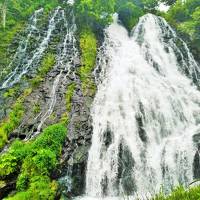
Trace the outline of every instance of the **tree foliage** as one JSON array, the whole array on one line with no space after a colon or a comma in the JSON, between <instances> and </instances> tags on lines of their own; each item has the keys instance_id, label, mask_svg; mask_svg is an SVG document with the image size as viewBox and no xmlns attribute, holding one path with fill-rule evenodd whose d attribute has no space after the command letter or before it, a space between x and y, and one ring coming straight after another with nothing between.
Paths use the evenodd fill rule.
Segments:
<instances>
[{"instance_id":1,"label":"tree foliage","mask_svg":"<svg viewBox=\"0 0 200 200\"><path fill-rule=\"evenodd\" d=\"M175 1L177 0L160 0L160 2L162 2L167 5L171 6L172 5L177 2Z\"/></svg>"},{"instance_id":2,"label":"tree foliage","mask_svg":"<svg viewBox=\"0 0 200 200\"><path fill-rule=\"evenodd\" d=\"M134 3L128 2L124 4L118 9L119 17L126 28L130 31L134 26L138 22L140 15L141 17L144 13L141 7L136 6Z\"/></svg>"},{"instance_id":3,"label":"tree foliage","mask_svg":"<svg viewBox=\"0 0 200 200\"><path fill-rule=\"evenodd\" d=\"M175 4L171 6L170 10L164 15L168 22L169 22L183 34L190 37L192 50L194 53L194 49L197 49L198 52L195 54L199 54L200 50L200 1L198 0L188 0L183 3L181 0L177 0Z\"/></svg>"},{"instance_id":4,"label":"tree foliage","mask_svg":"<svg viewBox=\"0 0 200 200\"><path fill-rule=\"evenodd\" d=\"M112 22L112 14L114 13L115 1L116 0L76 0L75 3L75 9L77 18L79 22L79 25L82 24L91 26L92 25L95 23L97 23L104 26Z\"/></svg>"}]
</instances>

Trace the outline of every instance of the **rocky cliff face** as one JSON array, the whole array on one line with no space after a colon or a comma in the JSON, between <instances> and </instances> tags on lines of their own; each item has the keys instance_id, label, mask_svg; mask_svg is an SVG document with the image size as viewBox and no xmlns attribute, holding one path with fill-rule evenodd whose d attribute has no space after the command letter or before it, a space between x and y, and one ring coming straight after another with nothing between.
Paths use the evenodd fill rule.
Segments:
<instances>
[{"instance_id":1,"label":"rocky cliff face","mask_svg":"<svg viewBox=\"0 0 200 200\"><path fill-rule=\"evenodd\" d=\"M44 128L63 120L67 126L68 132L62 151L62 155L58 165L52 173L51 177L60 183L58 197L62 193L67 196L83 194L87 156L91 141L91 136L92 130L90 114L90 108L93 101L94 93L91 93L89 87L87 93L83 94L82 85L79 74L80 66L82 65L81 61L77 29L72 8L69 6L65 8L58 7L45 17L42 9L36 11L30 19L25 30L18 35L14 40L12 45L14 49L12 60L7 70L7 75L1 77L0 92L0 100L1 104L0 111L0 118L6 122L10 123L10 114L15 106L15 102L19 101L22 108L19 122L7 133L8 137L2 150L2 154L6 152L12 142L17 139L27 142L35 139L41 133ZM15 189L17 175L5 178L6 183L0 188L1 198L7 195L11 191ZM92 73L90 78L94 79Z\"/></svg>"}]
</instances>

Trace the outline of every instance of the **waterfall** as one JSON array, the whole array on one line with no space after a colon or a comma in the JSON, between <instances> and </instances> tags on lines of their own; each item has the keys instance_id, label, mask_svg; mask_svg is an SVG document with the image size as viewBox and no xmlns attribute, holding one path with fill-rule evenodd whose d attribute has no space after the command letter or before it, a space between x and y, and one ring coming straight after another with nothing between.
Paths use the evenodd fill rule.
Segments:
<instances>
[{"instance_id":1,"label":"waterfall","mask_svg":"<svg viewBox=\"0 0 200 200\"><path fill-rule=\"evenodd\" d=\"M58 50L56 60L57 61L55 66L54 67L53 71L54 71L58 72L54 79L51 89L50 93L50 97L46 104L45 112L44 113L40 113L36 118L40 117L41 116L39 125L37 127L37 131L34 133L30 135L26 139L32 138L38 135L41 131L41 129L44 124L53 112L56 103L59 86L61 87L64 84L59 82L66 82L69 74L74 73L75 65L75 61L78 57L78 49L77 49L75 36L76 28L75 20L74 15L72 10L68 17L72 19L67 21L64 10L62 10L62 17L64 20L64 26L66 30L66 32L62 42L58 46ZM75 79L75 74L74 77Z\"/></svg>"},{"instance_id":2,"label":"waterfall","mask_svg":"<svg viewBox=\"0 0 200 200\"><path fill-rule=\"evenodd\" d=\"M99 53L97 66L102 72L99 78L97 78L98 88L94 101L91 113L93 121L93 135L91 148L89 152L86 177L86 195L80 199L117 199L122 199L126 195L131 199L137 196L144 198L157 192L162 188L165 192L169 192L171 188L180 184L187 186L193 179L193 160L197 147L193 140L193 136L199 132L200 112L200 93L197 88L199 81L199 68L184 42L178 38L174 32L164 19L150 14L148 14L140 18L138 25L133 30L130 37L124 27L118 24L117 20L105 30L105 41Z\"/></svg>"},{"instance_id":3,"label":"waterfall","mask_svg":"<svg viewBox=\"0 0 200 200\"><path fill-rule=\"evenodd\" d=\"M25 29L26 37L27 38L23 38L20 42L15 54L13 57L12 61L9 65L8 69L12 69L13 64L15 68L13 72L6 77L6 80L10 78L9 77L13 75L14 76L17 72L17 71L23 63L27 56L27 48L31 38L33 37L37 37L35 35L35 33L38 33L38 30L37 25L39 17L43 14L43 8L40 9L35 11L33 15L31 17L27 26L26 31ZM8 81L6 83L6 81L2 84L1 89L4 88ZM1 72L1 76L2 76L4 72L5 71Z\"/></svg>"},{"instance_id":4,"label":"waterfall","mask_svg":"<svg viewBox=\"0 0 200 200\"><path fill-rule=\"evenodd\" d=\"M13 86L15 83L19 82L23 75L24 75L32 68L37 67L42 57L44 52L47 48L49 43L52 36L52 34L56 27L56 25L62 18L58 16L62 13L59 6L54 12L51 18L50 18L48 27L45 35L38 47L32 53L32 57L26 57L23 55L30 55L30 53L26 52L26 49L29 41L32 35L37 28L36 26L37 24L37 18L39 13L41 14L42 9L41 8L38 12L37 10L31 19L31 22L27 29L29 30L28 36L26 40L20 43L15 56L12 62L12 64L16 64L17 62L17 65L13 71L8 75L0 87L0 89L8 88ZM15 60L20 56L19 61Z\"/></svg>"}]
</instances>

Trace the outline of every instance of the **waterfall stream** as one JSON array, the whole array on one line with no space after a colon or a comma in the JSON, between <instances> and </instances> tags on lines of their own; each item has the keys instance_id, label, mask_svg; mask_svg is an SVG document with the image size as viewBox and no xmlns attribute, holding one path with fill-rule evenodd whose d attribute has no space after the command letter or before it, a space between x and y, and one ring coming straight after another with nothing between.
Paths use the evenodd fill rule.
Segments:
<instances>
[{"instance_id":1,"label":"waterfall stream","mask_svg":"<svg viewBox=\"0 0 200 200\"><path fill-rule=\"evenodd\" d=\"M101 68L102 72L98 82L98 90L92 107L93 131L92 145L89 153L86 177L86 196L79 198L84 200L95 199L122 199L126 196L133 200L136 196L144 198L157 192L162 188L165 192L169 192L171 188L180 184L187 186L193 179L193 160L197 147L193 140L193 136L199 133L200 111L200 93L197 88L199 81L199 68L184 42L178 38L174 32L164 19L150 14L141 17L138 24L134 29L130 37L124 27L118 24L116 19L114 23L107 28L105 32L105 41L98 56L100 58L97 67ZM179 41L181 48L177 45L176 41Z\"/></svg>"},{"instance_id":2,"label":"waterfall stream","mask_svg":"<svg viewBox=\"0 0 200 200\"><path fill-rule=\"evenodd\" d=\"M30 20L30 24L27 29L29 32L27 37L25 41L23 41L20 43L15 56L11 64L16 64L17 62L17 65L13 71L9 74L1 85L0 88L1 89L12 87L15 83L19 82L23 75L27 73L30 69L31 68L37 67L42 57L44 52L47 48L49 43L52 36L52 34L56 27L56 25L62 18L63 17L58 16L62 14L60 7L58 7L54 12L51 18L50 18L48 27L45 35L38 47L31 53L33 54L31 58L27 57L27 58L24 56L28 56L26 49L29 41L32 35L37 29L36 24L37 26L37 18L39 14L43 11L43 9L37 10L33 16ZM19 58L17 57L20 56Z\"/></svg>"},{"instance_id":3,"label":"waterfall stream","mask_svg":"<svg viewBox=\"0 0 200 200\"><path fill-rule=\"evenodd\" d=\"M43 13L43 8L40 9L35 11L33 15L31 17L29 21L29 23L27 27L25 33L26 31L27 35L25 39L21 40L14 56L11 63L10 63L8 68L10 69L14 64L15 66L15 67L14 71L9 74L6 78L6 79L0 88L1 89L5 88L10 83L8 83L11 79L12 77L16 75L18 70L19 70L20 66L21 65L22 65L24 61L27 56L27 48L30 41L31 37L35 36L35 33L38 33L38 30L37 25L38 19ZM2 75L4 71L0 73Z\"/></svg>"},{"instance_id":4,"label":"waterfall stream","mask_svg":"<svg viewBox=\"0 0 200 200\"><path fill-rule=\"evenodd\" d=\"M32 138L38 135L41 131L41 129L44 124L53 112L55 106L58 93L59 86L62 86L63 83L67 81L67 78L70 73L73 73L75 66L75 61L78 57L78 51L76 45L76 41L75 37L76 27L73 11L71 11L70 15L71 21L67 20L65 14L64 10L62 10L62 17L64 20L64 24L63 24L66 29L66 32L64 38L61 43L61 44L58 45L58 50L56 59L57 61L56 65L54 67L53 71L54 71L58 72L54 79L53 84L50 91L50 97L46 104L45 112L44 113L40 113L37 118L41 116L39 125L37 127L37 131L30 135L27 139ZM62 84L59 83L62 82Z\"/></svg>"}]
</instances>

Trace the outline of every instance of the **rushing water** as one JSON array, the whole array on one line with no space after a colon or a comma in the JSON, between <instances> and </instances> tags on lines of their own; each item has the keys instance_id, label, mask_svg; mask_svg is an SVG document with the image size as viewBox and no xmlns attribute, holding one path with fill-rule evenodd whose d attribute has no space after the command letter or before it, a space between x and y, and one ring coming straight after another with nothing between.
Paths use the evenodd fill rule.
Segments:
<instances>
[{"instance_id":1,"label":"rushing water","mask_svg":"<svg viewBox=\"0 0 200 200\"><path fill-rule=\"evenodd\" d=\"M29 31L28 35L26 39L20 43L15 56L11 64L13 65L17 64L12 72L9 74L1 85L0 88L1 89L12 87L15 83L19 82L23 75L27 73L31 68L37 67L42 57L44 52L47 48L49 43L52 36L52 34L56 27L56 25L62 18L63 17L58 16L62 14L60 7L58 7L54 12L52 16L49 20L49 24L45 35L38 47L32 53L32 58L28 57L30 54L30 52L27 52L27 46L30 41L31 36L37 31L37 19L43 10L44 9L41 9L35 12L33 16L30 20L30 23L27 29Z\"/></svg>"},{"instance_id":2,"label":"rushing water","mask_svg":"<svg viewBox=\"0 0 200 200\"><path fill-rule=\"evenodd\" d=\"M199 82L198 75L198 66L194 60L185 43L179 39L164 19L151 14L147 14L141 18L138 24L134 29L130 38L125 29L115 21L106 31L105 41L98 57L100 58L98 64L102 71L102 75L98 80L98 90L94 102L92 110L93 126L93 133L92 144L89 154L86 178L86 196L79 198L84 200L101 199L122 199L126 195L134 199L135 196L145 197L159 191L163 187L164 192L169 192L172 187L179 184L188 185L193 179L193 160L197 148L193 141L193 135L199 132L200 108L200 94L196 86ZM180 46L176 44L177 40Z\"/></svg>"},{"instance_id":3,"label":"rushing water","mask_svg":"<svg viewBox=\"0 0 200 200\"><path fill-rule=\"evenodd\" d=\"M28 56L27 53L27 48L30 41L31 37L35 37L36 33L38 33L37 22L38 24L38 19L43 13L43 8L40 9L35 11L33 15L31 17L28 25L25 32L26 32L26 38L21 40L14 56L11 63L10 63L8 68L10 69L14 65L15 68L13 72L8 75L8 76L0 88L1 89L7 87L8 83L15 74L17 74L17 72L19 69L21 65L25 64L25 63L27 59L26 57ZM1 75L6 72L2 71L4 72L1 72Z\"/></svg>"},{"instance_id":4,"label":"rushing water","mask_svg":"<svg viewBox=\"0 0 200 200\"><path fill-rule=\"evenodd\" d=\"M61 10L62 14L61 17L63 18L64 22L63 26L65 27L66 31L63 41L58 46L58 50L56 59L57 61L56 65L54 67L53 71L54 71L58 72L54 79L50 92L50 97L46 104L45 112L44 113L40 113L38 117L36 118L40 117L40 122L35 133L31 134L27 139L31 137L32 138L38 135L41 131L41 129L44 124L53 112L57 99L57 97L59 86L62 86L63 83L67 81L67 78L70 73L73 73L75 66L75 60L77 59L78 55L78 51L76 45L76 41L75 37L76 27L73 11L71 11L70 16L67 17L72 20L67 20L65 14L64 10Z\"/></svg>"}]
</instances>

